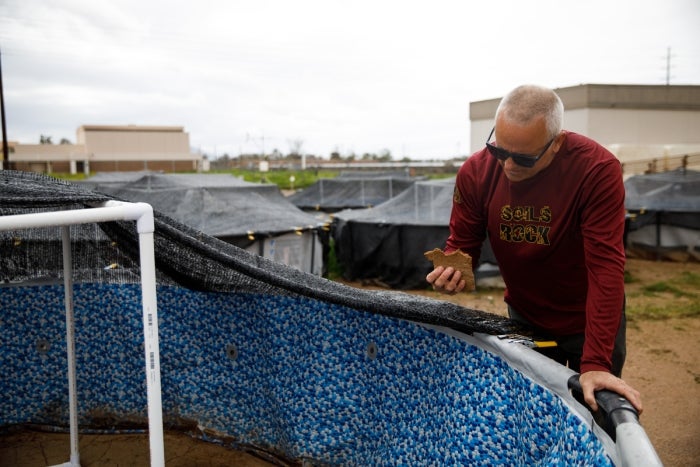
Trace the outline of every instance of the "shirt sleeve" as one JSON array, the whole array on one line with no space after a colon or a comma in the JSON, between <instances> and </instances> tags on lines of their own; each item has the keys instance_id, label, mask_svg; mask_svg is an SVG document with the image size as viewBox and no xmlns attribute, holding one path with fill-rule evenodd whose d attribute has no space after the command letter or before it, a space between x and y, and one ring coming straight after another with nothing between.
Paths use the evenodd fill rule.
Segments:
<instances>
[{"instance_id":1,"label":"shirt sleeve","mask_svg":"<svg viewBox=\"0 0 700 467\"><path fill-rule=\"evenodd\" d=\"M582 198L587 200L581 210L581 224L588 283L586 302L586 316L585 339L581 364L581 372L597 370L610 371L611 367L612 353L621 319L624 301L624 274L625 256L623 240L625 219L625 210L624 206L625 192L620 164L615 158L598 166L589 176Z\"/></svg>"},{"instance_id":2,"label":"shirt sleeve","mask_svg":"<svg viewBox=\"0 0 700 467\"><path fill-rule=\"evenodd\" d=\"M466 160L458 172L456 180L450 221L449 225L450 233L446 243L446 252L460 250L472 256L472 265L475 270L478 266L483 242L486 237L486 216L483 199L484 193L483 182L477 179L478 171L476 161L480 157L478 153Z\"/></svg>"}]
</instances>

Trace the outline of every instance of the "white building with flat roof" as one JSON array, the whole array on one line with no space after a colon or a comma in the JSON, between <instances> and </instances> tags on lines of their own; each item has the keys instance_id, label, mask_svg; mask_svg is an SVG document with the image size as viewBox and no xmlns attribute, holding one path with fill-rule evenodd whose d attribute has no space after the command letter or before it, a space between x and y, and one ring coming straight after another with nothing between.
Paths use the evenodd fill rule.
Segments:
<instances>
[{"instance_id":1,"label":"white building with flat roof","mask_svg":"<svg viewBox=\"0 0 700 467\"><path fill-rule=\"evenodd\" d=\"M76 173L153 170L151 171L178 172L208 170L201 155L191 153L188 135L181 126L99 125L83 125L76 130L76 144L25 144L10 142L9 161L13 169L50 173L55 172Z\"/></svg>"},{"instance_id":2,"label":"white building with flat roof","mask_svg":"<svg viewBox=\"0 0 700 467\"><path fill-rule=\"evenodd\" d=\"M646 171L653 162L658 171L673 169L683 162L684 155L689 166L700 167L700 86L688 85L633 85L583 84L576 86L553 89L562 99L565 108L564 119L564 128L590 137L606 147L628 168L627 173ZM471 153L482 149L494 123L495 113L501 98L470 102Z\"/></svg>"}]
</instances>

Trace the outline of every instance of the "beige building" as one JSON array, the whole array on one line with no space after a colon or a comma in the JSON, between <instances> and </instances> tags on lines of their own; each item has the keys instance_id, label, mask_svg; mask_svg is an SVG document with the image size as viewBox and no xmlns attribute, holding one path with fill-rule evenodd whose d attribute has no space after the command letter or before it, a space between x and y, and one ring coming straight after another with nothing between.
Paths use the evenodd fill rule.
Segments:
<instances>
[{"instance_id":1,"label":"beige building","mask_svg":"<svg viewBox=\"0 0 700 467\"><path fill-rule=\"evenodd\" d=\"M564 128L590 137L605 146L625 165L625 173L639 173L650 169L661 170L672 169L683 163L684 155L688 166L700 167L700 86L684 85L622 85L584 84L582 85L555 89L565 106ZM501 98L474 102L470 103L471 153L481 149L494 123L495 113Z\"/></svg>"},{"instance_id":2,"label":"beige building","mask_svg":"<svg viewBox=\"0 0 700 467\"><path fill-rule=\"evenodd\" d=\"M170 172L206 170L202 155L190 153L189 134L185 132L183 127L174 126L98 125L85 125L78 128L76 134L76 144L23 144L10 142L9 160L13 169L50 173L54 172L77 173L148 170Z\"/></svg>"}]
</instances>

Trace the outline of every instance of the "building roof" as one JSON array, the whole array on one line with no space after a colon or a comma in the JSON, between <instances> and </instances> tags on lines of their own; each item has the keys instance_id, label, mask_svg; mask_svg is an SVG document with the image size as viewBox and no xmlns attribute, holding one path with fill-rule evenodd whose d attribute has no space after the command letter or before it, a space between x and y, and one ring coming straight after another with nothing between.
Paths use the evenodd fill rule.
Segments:
<instances>
[{"instance_id":1,"label":"building roof","mask_svg":"<svg viewBox=\"0 0 700 467\"><path fill-rule=\"evenodd\" d=\"M129 124L131 125L83 125L78 128L78 131L99 131L106 132L115 131L122 132L126 131L145 132L184 132L184 126L149 126L135 125Z\"/></svg>"},{"instance_id":2,"label":"building roof","mask_svg":"<svg viewBox=\"0 0 700 467\"><path fill-rule=\"evenodd\" d=\"M585 108L657 110L685 110L696 111L700 110L700 86L694 85L624 85L602 84L582 84L577 86L558 88L553 89L563 101L566 110ZM501 98L470 102L470 120L476 120L493 118Z\"/></svg>"}]
</instances>

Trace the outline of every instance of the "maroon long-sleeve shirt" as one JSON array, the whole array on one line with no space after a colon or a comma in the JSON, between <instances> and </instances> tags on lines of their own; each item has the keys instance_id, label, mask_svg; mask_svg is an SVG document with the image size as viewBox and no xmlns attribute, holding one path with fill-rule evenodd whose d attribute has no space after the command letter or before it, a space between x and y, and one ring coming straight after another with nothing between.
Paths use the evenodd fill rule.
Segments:
<instances>
[{"instance_id":1,"label":"maroon long-sleeve shirt","mask_svg":"<svg viewBox=\"0 0 700 467\"><path fill-rule=\"evenodd\" d=\"M611 357L623 307L625 255L623 241L625 217L624 201L625 195L620 163L610 152L589 138L567 131L565 141L549 166L531 178L520 182L509 182L495 158L485 149L476 153L466 160L458 172L446 251L459 249L471 255L474 265L478 264L481 246L487 232L503 278L506 284L505 301L533 324L555 336L586 333L580 372L595 370L610 371Z\"/></svg>"}]
</instances>

